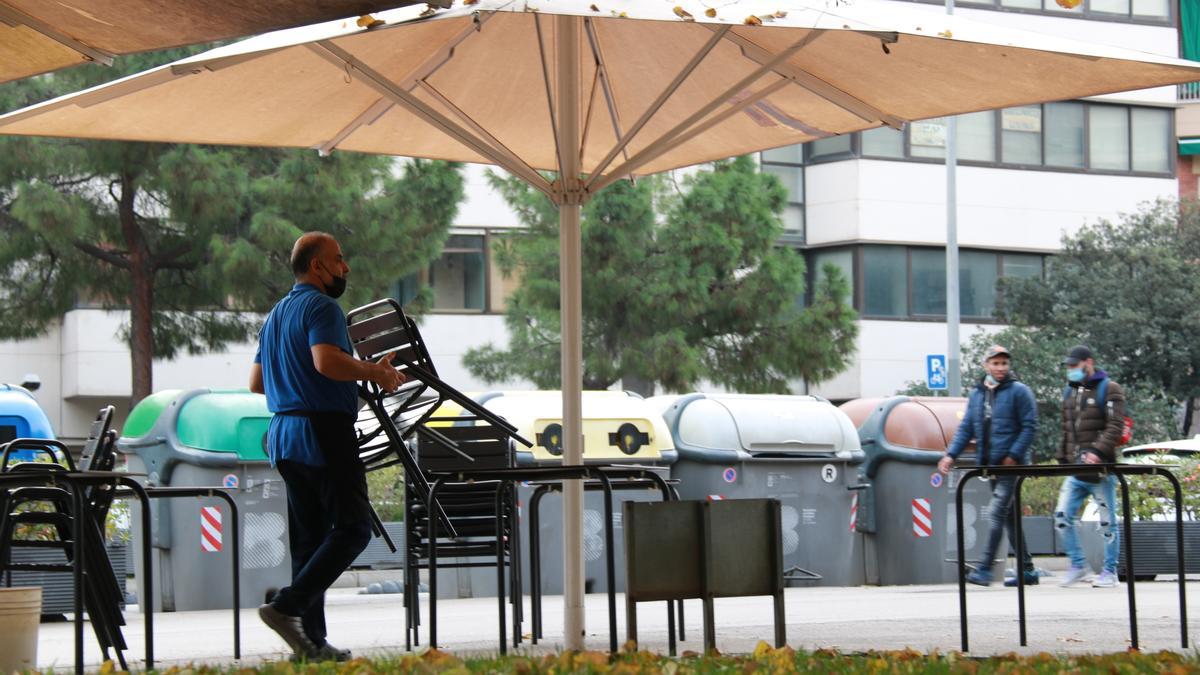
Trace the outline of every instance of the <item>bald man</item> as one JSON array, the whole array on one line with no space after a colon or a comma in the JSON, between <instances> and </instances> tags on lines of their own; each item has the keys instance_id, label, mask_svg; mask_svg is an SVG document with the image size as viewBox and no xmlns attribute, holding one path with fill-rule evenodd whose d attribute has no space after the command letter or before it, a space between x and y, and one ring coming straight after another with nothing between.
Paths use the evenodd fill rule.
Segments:
<instances>
[{"instance_id":1,"label":"bald man","mask_svg":"<svg viewBox=\"0 0 1200 675\"><path fill-rule=\"evenodd\" d=\"M324 593L363 550L371 537L370 510L364 468L358 456L354 426L358 405L356 381L371 381L388 391L395 390L405 379L391 364L391 355L373 364L353 357L344 314L336 300L344 293L350 269L334 236L310 231L295 241L290 260L296 284L274 307L263 325L250 377L250 390L265 394L272 416L267 439L269 457L287 487L292 583L259 609L260 618L289 644L296 660L349 660L351 652L333 647L326 639Z\"/></svg>"}]
</instances>

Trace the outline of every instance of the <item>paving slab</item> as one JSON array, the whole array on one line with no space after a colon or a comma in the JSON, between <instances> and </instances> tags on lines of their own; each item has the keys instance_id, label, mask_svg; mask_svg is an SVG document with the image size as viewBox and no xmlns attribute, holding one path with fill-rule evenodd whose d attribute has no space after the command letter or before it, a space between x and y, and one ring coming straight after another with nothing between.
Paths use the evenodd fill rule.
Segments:
<instances>
[{"instance_id":1,"label":"paving slab","mask_svg":"<svg viewBox=\"0 0 1200 675\"><path fill-rule=\"evenodd\" d=\"M924 652L957 650L960 646L957 585L836 588L789 588L786 593L787 642L798 649L834 648L849 652L911 648ZM1057 587L1050 576L1043 585L1027 588L1028 647L1019 647L1016 590L997 585L988 588L970 587L968 597L970 653L976 655L1049 652L1066 653L1107 653L1123 651L1130 646L1126 588ZM400 595L364 595L353 589L337 589L327 596L327 614L331 642L363 656L403 652L404 616ZM232 664L232 612L215 610L155 614L156 665ZM493 597L438 601L440 646L459 655L497 653L497 602ZM1177 585L1169 581L1136 583L1141 649L1194 652L1181 647ZM771 599L766 597L716 600L717 647L724 653L750 652L759 640L772 640ZM286 658L286 644L260 622L253 607L241 611L243 664ZM45 623L40 627L38 661L42 669L70 670L74 661L71 623ZM665 654L667 647L665 603L643 603L638 612L642 647ZM534 646L526 639L520 651L546 654L562 648L563 607L562 596L546 596L544 607L545 639ZM585 598L588 648L607 650L607 596L593 593ZM125 630L132 666L140 668L144 648L142 615L132 607ZM702 650L700 602L686 602L686 638L680 650ZM1200 623L1200 591L1196 579L1189 579L1187 608L1192 627ZM87 665L98 668L102 660L88 625L86 636ZM624 643L624 598L618 595L618 641ZM1191 627L1188 645L1196 645L1200 630ZM522 632L529 637L529 598ZM422 617L427 617L427 598L422 597Z\"/></svg>"}]
</instances>

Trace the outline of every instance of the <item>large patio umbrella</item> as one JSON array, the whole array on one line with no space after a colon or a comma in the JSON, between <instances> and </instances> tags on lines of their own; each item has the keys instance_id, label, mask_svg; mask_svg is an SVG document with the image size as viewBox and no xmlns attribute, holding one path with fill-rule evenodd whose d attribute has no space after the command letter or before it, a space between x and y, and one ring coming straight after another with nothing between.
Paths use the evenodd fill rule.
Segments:
<instances>
[{"instance_id":1,"label":"large patio umbrella","mask_svg":"<svg viewBox=\"0 0 1200 675\"><path fill-rule=\"evenodd\" d=\"M1023 32L869 0L854 3L736 0L711 9L697 0L477 0L465 0L444 11L402 9L379 16L383 23L366 29L334 23L265 35L0 117L0 133L33 135L336 149L489 163L502 166L544 193L560 207L564 463L582 463L581 402L581 300L580 205L596 191L622 178L883 125L897 127L909 120L1200 80L1200 67L1190 62ZM569 485L564 498L566 648L583 647L582 490Z\"/></svg>"},{"instance_id":2,"label":"large patio umbrella","mask_svg":"<svg viewBox=\"0 0 1200 675\"><path fill-rule=\"evenodd\" d=\"M249 1L225 0L0 0L0 83L87 62L110 64L115 55L133 53L232 38L346 17L356 18L369 13L415 3L422 0L257 0Z\"/></svg>"}]
</instances>

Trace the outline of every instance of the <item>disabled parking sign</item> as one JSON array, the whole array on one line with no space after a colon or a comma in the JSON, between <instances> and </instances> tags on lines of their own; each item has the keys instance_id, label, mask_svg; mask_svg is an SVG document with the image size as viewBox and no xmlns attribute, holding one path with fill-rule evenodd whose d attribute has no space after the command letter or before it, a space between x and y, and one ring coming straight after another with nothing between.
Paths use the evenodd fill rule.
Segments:
<instances>
[{"instance_id":1,"label":"disabled parking sign","mask_svg":"<svg viewBox=\"0 0 1200 675\"><path fill-rule=\"evenodd\" d=\"M926 382L929 388L933 390L948 390L947 361L945 355L939 354L931 354L926 356L927 370Z\"/></svg>"}]
</instances>

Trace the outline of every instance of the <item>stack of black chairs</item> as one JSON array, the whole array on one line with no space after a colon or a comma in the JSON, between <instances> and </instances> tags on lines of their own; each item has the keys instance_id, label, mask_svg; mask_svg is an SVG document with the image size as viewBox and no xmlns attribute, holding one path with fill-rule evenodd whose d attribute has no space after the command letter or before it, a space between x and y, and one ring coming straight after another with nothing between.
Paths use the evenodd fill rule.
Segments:
<instances>
[{"instance_id":1,"label":"stack of black chairs","mask_svg":"<svg viewBox=\"0 0 1200 675\"><path fill-rule=\"evenodd\" d=\"M75 472L77 467L65 445L57 441L42 439L16 439L5 444L0 455L0 474L27 479L12 488L0 483L0 572L4 573L6 586L12 586L12 573L21 571L71 573L78 545L83 547L83 604L105 659L114 651L122 669L128 669L123 651L128 648L121 630L125 623L121 610L123 595L104 546L105 522L115 494L111 485L69 488L69 481L55 481L56 475ZM111 428L114 412L113 406L106 406L98 412L82 451L78 468L84 471L112 471L116 461L115 442L118 433ZM14 562L12 552L20 547L62 550L66 562ZM41 528L46 538L24 536L19 526ZM77 514L72 489L82 489L83 510ZM75 541L73 534L76 519L81 524L82 541ZM11 461L31 454L38 459L34 461Z\"/></svg>"},{"instance_id":2,"label":"stack of black chairs","mask_svg":"<svg viewBox=\"0 0 1200 675\"><path fill-rule=\"evenodd\" d=\"M367 404L358 417L359 454L369 472L401 463L405 477L405 562L406 649L415 645L420 621L418 595L420 569L427 569L432 578L439 567L496 565L499 581L508 568L515 627L521 619L519 549L515 491L496 482L467 482L446 479L453 471L504 468L514 466L514 441L532 447L512 425L440 379L418 327L397 302L388 298L351 311L348 315L349 333L357 355L364 360L375 360L392 353L392 363L407 379L395 392L386 392L371 383L362 387L360 394ZM443 404L453 404L463 411L455 417L434 417ZM433 484L440 485L434 500ZM432 524L436 518L436 537Z\"/></svg>"}]
</instances>

